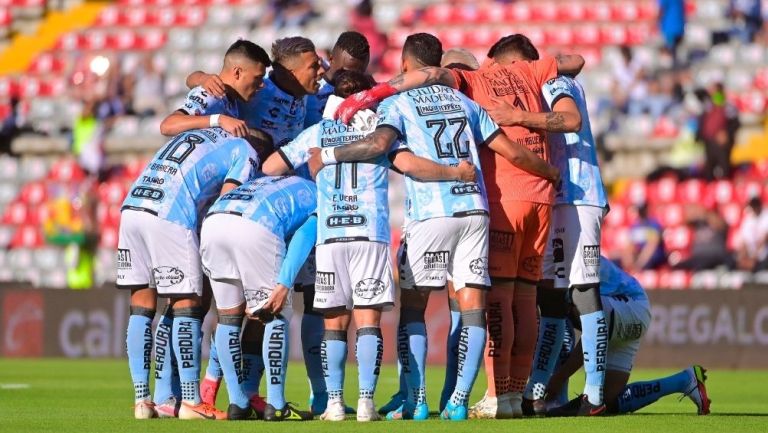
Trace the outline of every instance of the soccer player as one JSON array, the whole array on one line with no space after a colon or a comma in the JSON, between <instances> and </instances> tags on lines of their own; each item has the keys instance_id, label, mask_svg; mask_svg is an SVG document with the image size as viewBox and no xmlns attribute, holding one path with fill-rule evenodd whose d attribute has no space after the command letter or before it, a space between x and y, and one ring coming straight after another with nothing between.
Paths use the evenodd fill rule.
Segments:
<instances>
[{"instance_id":1,"label":"soccer player","mask_svg":"<svg viewBox=\"0 0 768 433\"><path fill-rule=\"evenodd\" d=\"M131 290L130 315L127 333L127 352L135 393L135 418L144 419L156 416L154 405L149 399L149 376L152 336L151 322L155 314L158 296L170 298L173 315L171 340L178 366L182 392L179 419L223 419L226 414L201 401L199 392L201 323L204 313L201 308L202 277L197 230L201 210L217 196L254 177L258 163L257 153L248 141L232 136L220 128L191 130L180 134L163 146L133 184L123 204L119 234L117 284L118 288Z\"/></svg>"},{"instance_id":2,"label":"soccer player","mask_svg":"<svg viewBox=\"0 0 768 433\"><path fill-rule=\"evenodd\" d=\"M317 276L314 309L325 313L325 332L322 349L329 400L321 419L332 421L345 420L345 408L343 393L344 369L347 351L347 329L353 315L358 328L356 346L360 389L357 410L357 421L379 420L373 401L383 350L380 327L381 313L394 304L394 291L389 250L390 232L388 217L388 161L385 155L363 162L337 164L318 173L318 205ZM282 148L265 162L264 171L273 175L304 164L310 159L311 149L327 149L363 139L368 132L331 120L324 120L303 133L289 145ZM456 167L439 164L416 157L407 152L396 152L398 146L391 146L384 153L389 154L395 168L408 175L431 181L454 179L475 179L475 167L466 162ZM335 94L341 98L370 86L368 79L360 73L346 71L337 75Z\"/></svg>"},{"instance_id":3,"label":"soccer player","mask_svg":"<svg viewBox=\"0 0 768 433\"><path fill-rule=\"evenodd\" d=\"M475 416L505 418L522 416L522 393L527 382L536 342L536 330L527 328L536 322L536 285L541 276L541 267L549 226L550 206L555 198L553 184L545 177L540 177L516 166L501 155L494 154L490 148L480 148L481 165L487 176L487 187L490 212L490 226L488 267L493 287L488 296L488 346L486 350L486 370L488 374L488 393L473 412ZM397 92L406 92L426 84L442 84L460 90L486 108L493 108L500 99L517 108L535 112L542 112L541 87L559 74L577 74L585 62L582 57L565 55L531 62L508 62L509 53L524 46L525 36L513 35L501 39L492 49L493 64L476 71L438 68L426 68L406 73L346 100L336 112L344 120L348 120L357 110L365 108ZM506 126L502 129L512 142L525 147L548 162L549 154L544 132L517 126Z\"/></svg>"},{"instance_id":4,"label":"soccer player","mask_svg":"<svg viewBox=\"0 0 768 433\"><path fill-rule=\"evenodd\" d=\"M267 400L263 415L265 421L306 420L313 418L310 413L300 411L285 401L285 380L287 371L290 321L292 314L291 300L295 278L314 245L316 236L316 185L310 181L297 177L271 177L267 176L251 181L223 195L212 205L204 222L201 235L201 257L205 272L209 275L218 310L219 322L216 331L216 343L229 394L228 419L253 419L260 416L249 404L251 398L241 386L242 368L242 352L240 344L241 325L246 311L250 320L262 320L265 325L262 351L267 385Z\"/></svg>"},{"instance_id":5,"label":"soccer player","mask_svg":"<svg viewBox=\"0 0 768 433\"><path fill-rule=\"evenodd\" d=\"M671 376L644 382L638 382L627 384L640 342L648 327L651 319L650 305L646 294L638 282L608 259L600 256L600 294L603 308L611 330L606 352L605 401L607 408L602 413L620 414L633 412L653 403L664 396L680 392L691 399L696 406L699 415L707 415L710 411L710 401L707 395L705 369L698 365L694 365ZM561 367L551 376L546 392L548 401L558 395L563 387L567 386L568 378L583 365L583 351L578 343ZM583 397L579 396L568 403L547 412L547 416L576 416L583 408ZM583 322L576 316L580 313L571 310L571 322L576 326Z\"/></svg>"}]
</instances>

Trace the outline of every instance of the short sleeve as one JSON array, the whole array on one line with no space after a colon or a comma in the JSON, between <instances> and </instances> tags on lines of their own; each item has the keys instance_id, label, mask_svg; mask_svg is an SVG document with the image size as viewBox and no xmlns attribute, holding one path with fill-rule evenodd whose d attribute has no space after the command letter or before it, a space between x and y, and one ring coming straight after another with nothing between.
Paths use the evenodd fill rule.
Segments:
<instances>
[{"instance_id":1,"label":"short sleeve","mask_svg":"<svg viewBox=\"0 0 768 433\"><path fill-rule=\"evenodd\" d=\"M258 155L251 145L243 139L237 138L238 145L232 146L232 155L230 167L225 178L225 182L237 184L238 186L251 180L256 178L259 165L259 160Z\"/></svg>"},{"instance_id":2,"label":"short sleeve","mask_svg":"<svg viewBox=\"0 0 768 433\"><path fill-rule=\"evenodd\" d=\"M561 77L557 77L557 78L547 81L542 90L543 95L550 109L553 107L558 100L564 97L569 97L575 100L574 90L565 79Z\"/></svg>"},{"instance_id":3,"label":"short sleeve","mask_svg":"<svg viewBox=\"0 0 768 433\"><path fill-rule=\"evenodd\" d=\"M289 167L293 170L307 163L310 158L309 149L319 147L319 142L318 137L321 124L316 124L311 127L306 129L293 140L286 145L276 150Z\"/></svg>"},{"instance_id":4,"label":"short sleeve","mask_svg":"<svg viewBox=\"0 0 768 433\"><path fill-rule=\"evenodd\" d=\"M395 131L400 139L405 136L405 130L404 119L403 121L401 110L398 110L397 103L397 95L386 99L380 104L377 110L378 121L376 128L389 128Z\"/></svg>"},{"instance_id":5,"label":"short sleeve","mask_svg":"<svg viewBox=\"0 0 768 433\"><path fill-rule=\"evenodd\" d=\"M479 145L485 145L493 140L498 134L502 133L502 131L497 123L493 121L489 114L481 107L477 104L470 101L472 107L473 119L470 119L471 125L473 129L473 135L481 139L477 144Z\"/></svg>"},{"instance_id":6,"label":"short sleeve","mask_svg":"<svg viewBox=\"0 0 768 433\"><path fill-rule=\"evenodd\" d=\"M540 60L533 61L528 63L531 72L534 79L537 84L537 88L542 88L546 82L557 77L557 60L553 57L546 56Z\"/></svg>"},{"instance_id":7,"label":"short sleeve","mask_svg":"<svg viewBox=\"0 0 768 433\"><path fill-rule=\"evenodd\" d=\"M189 115L193 115L198 116L202 115L219 114L224 113L225 109L225 103L223 99L217 98L207 93L202 87L198 86L193 89L188 93L184 102L177 110Z\"/></svg>"}]
</instances>

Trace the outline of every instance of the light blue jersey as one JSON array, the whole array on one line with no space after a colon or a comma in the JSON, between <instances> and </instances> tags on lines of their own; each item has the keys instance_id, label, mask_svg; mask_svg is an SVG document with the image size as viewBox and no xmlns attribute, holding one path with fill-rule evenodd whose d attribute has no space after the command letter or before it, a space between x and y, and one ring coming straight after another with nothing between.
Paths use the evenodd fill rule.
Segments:
<instances>
[{"instance_id":1,"label":"light blue jersey","mask_svg":"<svg viewBox=\"0 0 768 433\"><path fill-rule=\"evenodd\" d=\"M306 104L306 114L304 123L305 129L319 122L323 119L323 113L328 99L334 92L335 86L322 78L319 83L320 87L318 91L315 95L307 95Z\"/></svg>"},{"instance_id":2,"label":"light blue jersey","mask_svg":"<svg viewBox=\"0 0 768 433\"><path fill-rule=\"evenodd\" d=\"M231 136L220 128L212 128L187 131L176 136L161 148L154 156L142 173L132 185L122 206L122 210L128 209L146 211L166 220L183 226L196 231L202 213L219 194L224 182L231 182L239 185L256 177L258 165L258 156L250 144L244 139Z\"/></svg>"},{"instance_id":3,"label":"light blue jersey","mask_svg":"<svg viewBox=\"0 0 768 433\"><path fill-rule=\"evenodd\" d=\"M541 88L549 110L561 97L569 97L574 100L581 115L582 122L580 131L576 133L549 133L548 138L551 152L552 164L560 170L562 181L562 186L556 194L555 204L588 205L602 207L607 205L606 193L602 181L595 145L588 114L586 101L583 89L577 81L569 77L560 76L549 81Z\"/></svg>"},{"instance_id":4,"label":"light blue jersey","mask_svg":"<svg viewBox=\"0 0 768 433\"><path fill-rule=\"evenodd\" d=\"M390 240L388 193L388 158L384 155L372 161L362 162L341 163L323 168L317 176L318 202L318 244L349 241L375 241L389 244ZM365 134L339 121L325 119L306 130L296 140L278 150L290 167L298 167L305 164L309 159L309 149L313 148L341 146L364 138Z\"/></svg>"},{"instance_id":5,"label":"light blue jersey","mask_svg":"<svg viewBox=\"0 0 768 433\"><path fill-rule=\"evenodd\" d=\"M273 233L281 239L285 240L291 237L294 233L307 219L311 214L315 213L317 205L317 196L315 183L296 176L264 176L246 183L223 195L209 209L208 215L219 213L235 214L252 220Z\"/></svg>"},{"instance_id":6,"label":"light blue jersey","mask_svg":"<svg viewBox=\"0 0 768 433\"><path fill-rule=\"evenodd\" d=\"M296 98L278 87L272 79L271 74L264 81L264 87L260 90L248 101L243 110L244 118L249 127L261 129L272 137L275 148L279 148L285 145L295 138L303 131L306 112L306 97Z\"/></svg>"},{"instance_id":7,"label":"light blue jersey","mask_svg":"<svg viewBox=\"0 0 768 433\"><path fill-rule=\"evenodd\" d=\"M621 269L615 263L601 255L600 260L600 296L626 296L632 299L637 300L647 299L647 295L638 281L633 277Z\"/></svg>"},{"instance_id":8,"label":"light blue jersey","mask_svg":"<svg viewBox=\"0 0 768 433\"><path fill-rule=\"evenodd\" d=\"M415 155L445 165L456 165L463 160L471 161L478 169L477 183L467 183L456 181L422 182L410 177L405 177L407 195L406 210L407 218L413 220L425 220L430 218L488 214L486 192L476 147L491 140L501 131L484 110L457 90L442 85L435 85L415 89L387 98L378 107L379 122L377 128L392 128Z\"/></svg>"},{"instance_id":9,"label":"light blue jersey","mask_svg":"<svg viewBox=\"0 0 768 433\"><path fill-rule=\"evenodd\" d=\"M240 118L240 108L238 102L227 96L220 98L211 95L200 86L191 89L183 104L177 110L189 115L201 116L201 115L224 114L236 118Z\"/></svg>"}]
</instances>

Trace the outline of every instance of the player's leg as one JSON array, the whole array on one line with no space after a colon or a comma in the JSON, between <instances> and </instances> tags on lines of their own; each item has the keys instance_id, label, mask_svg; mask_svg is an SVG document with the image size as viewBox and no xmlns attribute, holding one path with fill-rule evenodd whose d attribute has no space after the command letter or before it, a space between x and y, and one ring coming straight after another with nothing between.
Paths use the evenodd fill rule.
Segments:
<instances>
[{"instance_id":1,"label":"player's leg","mask_svg":"<svg viewBox=\"0 0 768 433\"><path fill-rule=\"evenodd\" d=\"M394 410L387 414L387 419L414 419L414 413L418 407L419 415L416 419L426 419L429 413L426 403L426 374L427 336L425 318L425 312L429 297L429 291L419 291L412 289L401 289L401 306L397 338L398 360L406 385L405 399L403 406Z\"/></svg>"},{"instance_id":2,"label":"player's leg","mask_svg":"<svg viewBox=\"0 0 768 433\"><path fill-rule=\"evenodd\" d=\"M380 327L381 313L381 307L370 307L366 308L356 308L353 313L356 324L358 328L356 334L356 355L358 367L359 398L357 408L357 421L373 421L381 419L375 408L374 396L379 376L383 354L383 341Z\"/></svg>"},{"instance_id":3,"label":"player's leg","mask_svg":"<svg viewBox=\"0 0 768 433\"><path fill-rule=\"evenodd\" d=\"M441 393L439 410L442 412L456 385L458 369L458 350L461 327L460 311L453 284L450 280L447 287L449 311L450 313L450 325L447 338L445 375L443 388Z\"/></svg>"},{"instance_id":4,"label":"player's leg","mask_svg":"<svg viewBox=\"0 0 768 433\"><path fill-rule=\"evenodd\" d=\"M155 342L155 382L154 396L155 408L159 417L177 417L181 401L181 394L174 394L174 378L178 378L178 371L173 352L172 339L172 334L173 314L170 304L166 304L164 311L157 325L154 338Z\"/></svg>"},{"instance_id":5,"label":"player's leg","mask_svg":"<svg viewBox=\"0 0 768 433\"><path fill-rule=\"evenodd\" d=\"M620 390L618 398L610 400L605 399L609 403L609 410L615 413L627 413L634 412L655 402L665 396L680 393L689 398L696 405L699 416L709 414L710 401L708 397L705 384L706 378L706 370L699 365L693 365L673 375L658 379L647 381L630 383ZM611 377L606 378L607 382Z\"/></svg>"},{"instance_id":6,"label":"player's leg","mask_svg":"<svg viewBox=\"0 0 768 433\"><path fill-rule=\"evenodd\" d=\"M313 310L314 291L314 280L311 284L301 286L304 308L301 320L301 340L304 362L311 389L310 407L313 413L319 414L324 412L327 404L328 395L327 394L320 355L320 346L322 342L324 332L323 315Z\"/></svg>"},{"instance_id":7,"label":"player's leg","mask_svg":"<svg viewBox=\"0 0 768 433\"><path fill-rule=\"evenodd\" d=\"M243 353L243 387L249 399L251 407L262 415L266 406L266 402L261 396L259 390L260 383L265 369L263 358L262 346L264 335L264 324L247 315L241 336L241 345Z\"/></svg>"},{"instance_id":8,"label":"player's leg","mask_svg":"<svg viewBox=\"0 0 768 433\"><path fill-rule=\"evenodd\" d=\"M202 381L200 387L201 400L207 404L215 405L216 399L223 376L223 371L218 356L217 345L215 342L216 331L212 331L210 337L210 347L207 367ZM211 301L213 297L211 283L208 277L204 276L203 284L202 308L204 312L210 311ZM215 323L213 329L217 329Z\"/></svg>"},{"instance_id":9,"label":"player's leg","mask_svg":"<svg viewBox=\"0 0 768 433\"><path fill-rule=\"evenodd\" d=\"M403 406L406 398L408 389L406 377L399 356L399 349L398 349L400 342L396 339L395 353L398 354L397 359L397 369L399 384L397 392L391 396L389 401L383 405L379 407L378 412L382 415L386 415L391 412L397 413L398 412L402 413ZM403 254L406 247L405 240L406 237L405 226L401 234L400 242L397 253L398 261L398 266L403 256ZM400 269L401 286L403 285L402 281L404 281L408 278L402 273L404 269ZM412 287L413 282L409 283Z\"/></svg>"}]
</instances>

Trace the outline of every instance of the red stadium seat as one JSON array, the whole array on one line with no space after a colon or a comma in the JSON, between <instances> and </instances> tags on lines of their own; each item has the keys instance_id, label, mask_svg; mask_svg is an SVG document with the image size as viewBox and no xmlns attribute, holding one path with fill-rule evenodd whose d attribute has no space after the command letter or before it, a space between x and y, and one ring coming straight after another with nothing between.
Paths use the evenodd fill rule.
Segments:
<instances>
[{"instance_id":1,"label":"red stadium seat","mask_svg":"<svg viewBox=\"0 0 768 433\"><path fill-rule=\"evenodd\" d=\"M565 26L559 26L555 27L548 27L545 31L545 40L547 45L564 46L569 46L573 44L574 37L574 33L571 27Z\"/></svg>"},{"instance_id":2,"label":"red stadium seat","mask_svg":"<svg viewBox=\"0 0 768 433\"><path fill-rule=\"evenodd\" d=\"M38 226L30 224L26 224L19 227L14 234L10 242L10 248L38 248L44 246L45 243L44 238Z\"/></svg>"},{"instance_id":3,"label":"red stadium seat","mask_svg":"<svg viewBox=\"0 0 768 433\"><path fill-rule=\"evenodd\" d=\"M760 197L763 191L764 183L758 180L743 180L735 182L735 189L736 199L739 204L746 204L752 197Z\"/></svg>"},{"instance_id":4,"label":"red stadium seat","mask_svg":"<svg viewBox=\"0 0 768 433\"><path fill-rule=\"evenodd\" d=\"M15 201L6 206L2 216L2 224L9 225L19 225L24 223L27 219L28 213L28 206L20 201Z\"/></svg>"},{"instance_id":5,"label":"red stadium seat","mask_svg":"<svg viewBox=\"0 0 768 433\"><path fill-rule=\"evenodd\" d=\"M627 26L626 31L626 43L630 45L640 45L648 43L651 37L652 31L650 25L646 24L635 24Z\"/></svg>"},{"instance_id":6,"label":"red stadium seat","mask_svg":"<svg viewBox=\"0 0 768 433\"><path fill-rule=\"evenodd\" d=\"M626 225L627 219L627 210L626 206L620 203L611 203L610 207L610 211L606 214L605 219L605 224L615 227L618 227Z\"/></svg>"},{"instance_id":7,"label":"red stadium seat","mask_svg":"<svg viewBox=\"0 0 768 433\"><path fill-rule=\"evenodd\" d=\"M207 16L205 9L201 7L191 7L179 9L176 18L175 25L194 27L204 24Z\"/></svg>"},{"instance_id":8,"label":"red stadium seat","mask_svg":"<svg viewBox=\"0 0 768 433\"><path fill-rule=\"evenodd\" d=\"M60 36L55 45L55 49L60 50L69 51L73 51L81 49L84 45L83 39L82 35L76 32L69 32L71 33L66 33Z\"/></svg>"},{"instance_id":9,"label":"red stadium seat","mask_svg":"<svg viewBox=\"0 0 768 433\"><path fill-rule=\"evenodd\" d=\"M724 203L719 206L719 213L730 227L737 227L740 225L743 213L744 206L737 203Z\"/></svg>"},{"instance_id":10,"label":"red stadium seat","mask_svg":"<svg viewBox=\"0 0 768 433\"><path fill-rule=\"evenodd\" d=\"M651 290L659 288L659 273L654 270L645 270L634 274L634 276L645 290Z\"/></svg>"},{"instance_id":11,"label":"red stadium seat","mask_svg":"<svg viewBox=\"0 0 768 433\"><path fill-rule=\"evenodd\" d=\"M119 233L119 229L115 227L102 227L100 230L99 246L103 248L116 249L118 245Z\"/></svg>"},{"instance_id":12,"label":"red stadium seat","mask_svg":"<svg viewBox=\"0 0 768 433\"><path fill-rule=\"evenodd\" d=\"M612 14L612 10L609 2L603 1L599 1L594 3L593 3L588 7L586 8L585 13L586 19L592 21L610 21Z\"/></svg>"},{"instance_id":13,"label":"red stadium seat","mask_svg":"<svg viewBox=\"0 0 768 433\"><path fill-rule=\"evenodd\" d=\"M19 199L25 204L29 206L36 206L42 204L47 198L47 187L45 183L38 181L34 182L30 182L23 186L19 195Z\"/></svg>"},{"instance_id":14,"label":"red stadium seat","mask_svg":"<svg viewBox=\"0 0 768 433\"><path fill-rule=\"evenodd\" d=\"M454 13L452 5L446 4L435 4L428 7L425 11L422 19L425 24L432 25L439 25L451 22Z\"/></svg>"},{"instance_id":15,"label":"red stadium seat","mask_svg":"<svg viewBox=\"0 0 768 433\"><path fill-rule=\"evenodd\" d=\"M611 4L611 17L613 21L623 21L632 22L637 21L640 14L639 12L639 8L636 2L632 1L618 1Z\"/></svg>"},{"instance_id":16,"label":"red stadium seat","mask_svg":"<svg viewBox=\"0 0 768 433\"><path fill-rule=\"evenodd\" d=\"M531 19L534 21L539 21L548 23L552 22L556 20L558 15L558 7L555 3L548 1L538 1L536 2L532 2L531 9Z\"/></svg>"},{"instance_id":17,"label":"red stadium seat","mask_svg":"<svg viewBox=\"0 0 768 433\"><path fill-rule=\"evenodd\" d=\"M596 25L587 23L588 24L582 24L574 28L573 35L573 43L577 45L595 45L599 43L600 39L600 30Z\"/></svg>"},{"instance_id":18,"label":"red stadium seat","mask_svg":"<svg viewBox=\"0 0 768 433\"><path fill-rule=\"evenodd\" d=\"M678 290L689 289L692 276L690 272L681 270L662 270L659 274L659 282L658 287L662 288Z\"/></svg>"},{"instance_id":19,"label":"red stadium seat","mask_svg":"<svg viewBox=\"0 0 768 433\"><path fill-rule=\"evenodd\" d=\"M647 191L647 187L646 183L642 180L633 180L628 184L627 189L625 193L625 201L630 204L637 204L644 203L647 199L648 194Z\"/></svg>"},{"instance_id":20,"label":"red stadium seat","mask_svg":"<svg viewBox=\"0 0 768 433\"><path fill-rule=\"evenodd\" d=\"M100 185L98 190L100 202L110 205L115 204L121 204L127 193L127 187L124 182L122 182L115 180L110 181Z\"/></svg>"},{"instance_id":21,"label":"red stadium seat","mask_svg":"<svg viewBox=\"0 0 768 433\"><path fill-rule=\"evenodd\" d=\"M109 35L108 46L112 49L122 51L131 50L137 47L138 42L136 33L133 30L122 29L116 33Z\"/></svg>"},{"instance_id":22,"label":"red stadium seat","mask_svg":"<svg viewBox=\"0 0 768 433\"><path fill-rule=\"evenodd\" d=\"M735 196L734 186L730 180L719 180L709 184L707 193L709 201L719 204L728 203L734 200Z\"/></svg>"},{"instance_id":23,"label":"red stadium seat","mask_svg":"<svg viewBox=\"0 0 768 433\"><path fill-rule=\"evenodd\" d=\"M667 176L660 179L659 180L648 185L648 202L652 204L663 204L675 202L678 182L675 178Z\"/></svg>"},{"instance_id":24,"label":"red stadium seat","mask_svg":"<svg viewBox=\"0 0 768 433\"><path fill-rule=\"evenodd\" d=\"M155 50L161 48L165 43L167 39L167 34L160 30L150 30L138 35L138 40L136 48L146 50Z\"/></svg>"},{"instance_id":25,"label":"red stadium seat","mask_svg":"<svg viewBox=\"0 0 768 433\"><path fill-rule=\"evenodd\" d=\"M762 68L755 72L754 83L756 88L763 91L768 90L768 68Z\"/></svg>"},{"instance_id":26,"label":"red stadium seat","mask_svg":"<svg viewBox=\"0 0 768 433\"><path fill-rule=\"evenodd\" d=\"M439 37L443 44L444 48L461 47L464 45L464 30L460 28L451 27L444 30L439 33ZM469 29L468 32L472 32Z\"/></svg>"},{"instance_id":27,"label":"red stadium seat","mask_svg":"<svg viewBox=\"0 0 768 433\"><path fill-rule=\"evenodd\" d=\"M16 80L11 77L5 76L0 78L0 99L9 100L13 96L18 95L18 84Z\"/></svg>"},{"instance_id":28,"label":"red stadium seat","mask_svg":"<svg viewBox=\"0 0 768 433\"><path fill-rule=\"evenodd\" d=\"M506 20L518 23L528 23L531 19L531 9L527 3L516 2L509 5L506 9Z\"/></svg>"},{"instance_id":29,"label":"red stadium seat","mask_svg":"<svg viewBox=\"0 0 768 433\"><path fill-rule=\"evenodd\" d=\"M692 179L679 183L677 186L677 200L683 203L703 203L706 193L706 184L704 181L696 179Z\"/></svg>"},{"instance_id":30,"label":"red stadium seat","mask_svg":"<svg viewBox=\"0 0 768 433\"><path fill-rule=\"evenodd\" d=\"M639 3L638 11L639 19L644 20L655 20L658 15L658 6L657 1L653 0L646 0Z\"/></svg>"},{"instance_id":31,"label":"red stadium seat","mask_svg":"<svg viewBox=\"0 0 768 433\"><path fill-rule=\"evenodd\" d=\"M558 17L557 15L558 20L566 22L579 22L585 19L587 6L580 2L572 2L562 2L557 5L559 6Z\"/></svg>"},{"instance_id":32,"label":"red stadium seat","mask_svg":"<svg viewBox=\"0 0 768 433\"><path fill-rule=\"evenodd\" d=\"M65 183L82 181L85 177L85 173L75 159L68 158L55 162L48 173L48 179L51 180Z\"/></svg>"},{"instance_id":33,"label":"red stadium seat","mask_svg":"<svg viewBox=\"0 0 768 433\"><path fill-rule=\"evenodd\" d=\"M682 225L665 228L662 236L665 248L668 252L675 251L683 252L686 256L690 248L693 238L693 232L689 227Z\"/></svg>"},{"instance_id":34,"label":"red stadium seat","mask_svg":"<svg viewBox=\"0 0 768 433\"><path fill-rule=\"evenodd\" d=\"M610 24L602 27L600 31L601 38L600 39L602 44L607 45L624 45L627 41L627 34L626 29L624 25L616 24Z\"/></svg>"},{"instance_id":35,"label":"red stadium seat","mask_svg":"<svg viewBox=\"0 0 768 433\"><path fill-rule=\"evenodd\" d=\"M761 92L753 90L748 90L740 95L737 104L740 112L744 113L748 113L761 115L764 114L768 105L768 98Z\"/></svg>"},{"instance_id":36,"label":"red stadium seat","mask_svg":"<svg viewBox=\"0 0 768 433\"><path fill-rule=\"evenodd\" d=\"M683 224L685 217L685 211L682 205L675 203L671 203L669 204L657 205L651 208L650 213L656 217L664 227L674 227Z\"/></svg>"},{"instance_id":37,"label":"red stadium seat","mask_svg":"<svg viewBox=\"0 0 768 433\"><path fill-rule=\"evenodd\" d=\"M464 44L468 47L477 47L486 50L501 37L499 32L485 26L480 26L480 27L464 34Z\"/></svg>"},{"instance_id":38,"label":"red stadium seat","mask_svg":"<svg viewBox=\"0 0 768 433\"><path fill-rule=\"evenodd\" d=\"M529 27L523 29L519 32L524 34L530 39L534 46L539 46L544 45L546 41L546 37L543 29L539 26L535 26Z\"/></svg>"},{"instance_id":39,"label":"red stadium seat","mask_svg":"<svg viewBox=\"0 0 768 433\"><path fill-rule=\"evenodd\" d=\"M0 26L2 27L9 26L11 23L12 19L12 15L10 9L6 7L0 7Z\"/></svg>"}]
</instances>

